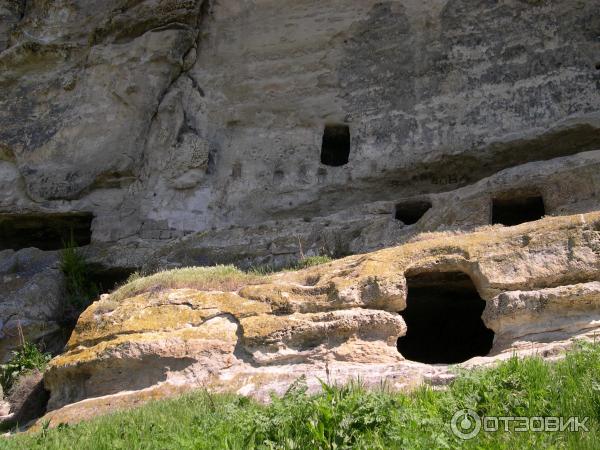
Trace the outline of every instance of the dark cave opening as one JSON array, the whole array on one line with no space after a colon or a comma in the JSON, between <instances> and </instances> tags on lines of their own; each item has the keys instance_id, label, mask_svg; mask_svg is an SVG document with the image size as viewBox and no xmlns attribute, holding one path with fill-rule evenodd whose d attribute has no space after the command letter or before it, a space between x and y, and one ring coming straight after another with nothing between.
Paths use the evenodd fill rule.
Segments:
<instances>
[{"instance_id":1,"label":"dark cave opening","mask_svg":"<svg viewBox=\"0 0 600 450\"><path fill-rule=\"evenodd\" d=\"M407 325L407 334L399 338L397 344L398 351L408 360L431 364L453 364L463 362L473 357L487 355L492 348L494 333L485 326L481 317L486 303L480 297L469 276L462 272L429 272L407 278L407 308L400 312Z\"/></svg>"},{"instance_id":2,"label":"dark cave opening","mask_svg":"<svg viewBox=\"0 0 600 450\"><path fill-rule=\"evenodd\" d=\"M350 131L348 125L326 125L323 134L321 154L321 163L325 165L337 167L338 166L343 166L349 162L350 146Z\"/></svg>"},{"instance_id":3,"label":"dark cave opening","mask_svg":"<svg viewBox=\"0 0 600 450\"><path fill-rule=\"evenodd\" d=\"M92 265L89 269L90 273L89 277L91 282L96 286L100 294L111 292L124 284L128 279L137 270L134 268L125 268L121 267L111 268L101 268Z\"/></svg>"},{"instance_id":4,"label":"dark cave opening","mask_svg":"<svg viewBox=\"0 0 600 450\"><path fill-rule=\"evenodd\" d=\"M512 226L527 222L538 220L544 217L545 213L545 208L542 196L505 197L492 199L491 224L501 224L507 226Z\"/></svg>"},{"instance_id":5,"label":"dark cave opening","mask_svg":"<svg viewBox=\"0 0 600 450\"><path fill-rule=\"evenodd\" d=\"M91 241L91 226L93 218L93 213L50 213L0 214L0 250L8 249L19 250L25 248L34 247L44 251L61 250L72 237L76 246L88 245Z\"/></svg>"},{"instance_id":6,"label":"dark cave opening","mask_svg":"<svg viewBox=\"0 0 600 450\"><path fill-rule=\"evenodd\" d=\"M406 225L411 225L417 223L432 206L432 204L428 201L408 201L406 202L400 203L395 206L395 219L401 221Z\"/></svg>"}]
</instances>

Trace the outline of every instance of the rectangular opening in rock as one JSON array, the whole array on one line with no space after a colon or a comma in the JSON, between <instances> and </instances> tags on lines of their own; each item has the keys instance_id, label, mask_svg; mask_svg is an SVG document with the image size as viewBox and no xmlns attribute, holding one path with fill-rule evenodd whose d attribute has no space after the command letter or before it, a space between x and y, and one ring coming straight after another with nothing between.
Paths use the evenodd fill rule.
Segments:
<instances>
[{"instance_id":1,"label":"rectangular opening in rock","mask_svg":"<svg viewBox=\"0 0 600 450\"><path fill-rule=\"evenodd\" d=\"M47 251L62 249L72 236L76 246L88 245L91 240L91 225L93 218L93 213L26 213L24 214L0 214L0 250L9 249L17 250L32 247Z\"/></svg>"},{"instance_id":2,"label":"rectangular opening in rock","mask_svg":"<svg viewBox=\"0 0 600 450\"><path fill-rule=\"evenodd\" d=\"M350 133L349 126L345 125L326 125L323 134L321 154L321 163L330 166L343 166L349 162L350 146Z\"/></svg>"},{"instance_id":3,"label":"rectangular opening in rock","mask_svg":"<svg viewBox=\"0 0 600 450\"><path fill-rule=\"evenodd\" d=\"M407 225L411 225L417 223L432 206L432 204L428 201L408 201L406 202L398 203L395 207L395 219L400 221Z\"/></svg>"},{"instance_id":4,"label":"rectangular opening in rock","mask_svg":"<svg viewBox=\"0 0 600 450\"><path fill-rule=\"evenodd\" d=\"M507 226L512 226L527 222L538 220L545 216L545 208L542 196L537 195L535 196L518 196L512 197L504 196L500 198L496 198L492 199L491 224L501 224Z\"/></svg>"},{"instance_id":5,"label":"rectangular opening in rock","mask_svg":"<svg viewBox=\"0 0 600 450\"><path fill-rule=\"evenodd\" d=\"M464 272L429 272L407 277L407 308L400 312L407 326L406 335L399 338L397 344L398 351L408 360L431 364L451 364L463 362L474 357L487 355L493 346L494 332L487 328L482 319L482 314L486 304L480 297L470 277Z\"/></svg>"}]
</instances>

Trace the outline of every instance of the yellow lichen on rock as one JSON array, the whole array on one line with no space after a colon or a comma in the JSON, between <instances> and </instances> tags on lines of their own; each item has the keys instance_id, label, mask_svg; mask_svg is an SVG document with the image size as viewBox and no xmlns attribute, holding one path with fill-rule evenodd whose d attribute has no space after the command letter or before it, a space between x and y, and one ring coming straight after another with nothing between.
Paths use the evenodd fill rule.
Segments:
<instances>
[{"instance_id":1,"label":"yellow lichen on rock","mask_svg":"<svg viewBox=\"0 0 600 450\"><path fill-rule=\"evenodd\" d=\"M561 348L573 339L591 336L600 326L600 212L566 217L553 217L513 227L489 227L469 234L435 235L411 243L363 255L357 255L295 272L283 272L246 285L232 284L230 291L204 291L187 287L138 282L137 287L149 287L149 291L132 290L136 295L122 297L127 287L94 303L81 317L63 355L53 359L44 377L51 394L50 407L57 408L89 398L148 389L165 383L189 387L207 386L214 390L234 392L265 398L270 391L283 392L299 375L308 375L309 387L317 387L317 378L325 374L334 381L348 381L356 376L375 384L385 381L399 389L448 369L405 360L396 348L396 340L408 331L403 315L407 297L407 278L434 273L466 273L482 299L488 302L482 318L495 335L494 345L487 358L474 358L465 365L487 363L517 350L536 348ZM167 271L160 278L169 280Z\"/></svg>"},{"instance_id":2,"label":"yellow lichen on rock","mask_svg":"<svg viewBox=\"0 0 600 450\"><path fill-rule=\"evenodd\" d=\"M154 293L145 293L120 301L116 307L109 298L96 302L82 314L67 346L68 349L83 345L89 345L114 336L165 330L172 330L200 325L208 319L220 314L230 314L238 319L246 316L271 312L268 304L245 299L233 293L213 292L200 292L190 289L168 290ZM112 304L110 310L103 309L106 303Z\"/></svg>"}]
</instances>

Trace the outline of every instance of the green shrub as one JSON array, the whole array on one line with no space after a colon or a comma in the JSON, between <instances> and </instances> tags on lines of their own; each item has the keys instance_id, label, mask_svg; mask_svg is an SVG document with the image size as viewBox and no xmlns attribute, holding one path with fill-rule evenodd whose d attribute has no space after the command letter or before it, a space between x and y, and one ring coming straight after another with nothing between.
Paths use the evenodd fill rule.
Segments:
<instances>
[{"instance_id":1,"label":"green shrub","mask_svg":"<svg viewBox=\"0 0 600 450\"><path fill-rule=\"evenodd\" d=\"M246 443L249 448L349 449L355 447L361 440L363 435L390 425L393 417L391 412L399 406L396 398L383 390L368 390L359 383L351 383L345 386L331 386L321 381L322 393L315 395L308 395L304 383L298 383L281 398L273 396L270 407L256 409L253 414L247 414L240 418L239 423L242 433L247 436Z\"/></svg>"},{"instance_id":2,"label":"green shrub","mask_svg":"<svg viewBox=\"0 0 600 450\"><path fill-rule=\"evenodd\" d=\"M248 271L248 273L260 276L264 276L279 272L299 270L327 263L335 260L329 256L321 255L317 256L304 257L294 262L282 267L276 267L269 265L257 266L251 267Z\"/></svg>"},{"instance_id":3,"label":"green shrub","mask_svg":"<svg viewBox=\"0 0 600 450\"><path fill-rule=\"evenodd\" d=\"M91 280L90 270L84 258L76 247L73 237L65 244L61 254L61 262L60 267L65 277L67 301L67 305L71 310L70 312L78 316L78 313L90 304L92 300L99 295L98 287Z\"/></svg>"},{"instance_id":4,"label":"green shrub","mask_svg":"<svg viewBox=\"0 0 600 450\"><path fill-rule=\"evenodd\" d=\"M320 256L312 256L301 259L291 268L294 270L298 270L303 269L314 266L328 263L334 260L329 256L322 255Z\"/></svg>"},{"instance_id":5,"label":"green shrub","mask_svg":"<svg viewBox=\"0 0 600 450\"><path fill-rule=\"evenodd\" d=\"M9 362L0 366L0 383L5 393L9 392L10 389L18 378L23 375L34 370L43 371L46 365L51 358L50 354L42 353L35 344L26 341L19 350L13 351L13 355Z\"/></svg>"}]
</instances>

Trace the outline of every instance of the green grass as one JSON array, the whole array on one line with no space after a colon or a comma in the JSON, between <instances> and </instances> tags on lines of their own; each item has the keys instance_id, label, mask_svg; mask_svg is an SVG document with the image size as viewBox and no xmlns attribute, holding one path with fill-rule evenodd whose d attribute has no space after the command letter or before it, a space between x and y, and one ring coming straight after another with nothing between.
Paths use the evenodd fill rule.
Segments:
<instances>
[{"instance_id":1,"label":"green grass","mask_svg":"<svg viewBox=\"0 0 600 450\"><path fill-rule=\"evenodd\" d=\"M74 426L65 426L31 435L20 435L1 442L3 448L12 449L235 449L251 448L280 449L397 449L471 448L476 449L590 449L597 448L600 440L600 346L581 344L564 359L554 363L548 363L538 358L512 359L495 368L461 373L447 390L439 390L423 387L409 394L392 393L384 389L366 390L357 385L342 387L325 387L320 395L307 395L301 381L282 398L274 398L270 405L262 405L245 398L199 392L170 400L154 402L135 410L118 413ZM452 435L449 423L454 411L469 407L482 416L568 416L588 417L589 432L569 433L510 432L480 433L474 440L464 441Z\"/></svg>"},{"instance_id":2,"label":"green grass","mask_svg":"<svg viewBox=\"0 0 600 450\"><path fill-rule=\"evenodd\" d=\"M163 271L144 277L137 275L131 276L126 284L111 294L112 299L117 301L149 291L167 289L189 288L201 290L221 290L225 291L234 290L245 285L258 282L262 276L258 274L244 272L232 265L218 265L207 267L190 267Z\"/></svg>"},{"instance_id":3,"label":"green grass","mask_svg":"<svg viewBox=\"0 0 600 450\"><path fill-rule=\"evenodd\" d=\"M162 271L145 277L136 273L129 277L126 283L111 294L112 300L117 301L146 292L167 289L188 288L202 290L218 290L229 291L238 289L243 286L264 281L264 276L283 270L298 270L325 263L330 262L331 258L324 256L316 256L302 259L290 266L277 270L271 268L267 266L253 268L247 271L243 271L232 265L220 265L204 267L189 267Z\"/></svg>"},{"instance_id":4,"label":"green grass","mask_svg":"<svg viewBox=\"0 0 600 450\"><path fill-rule=\"evenodd\" d=\"M294 270L298 270L323 264L333 261L332 257L322 255L320 256L312 256L301 259L294 265L289 269Z\"/></svg>"},{"instance_id":5,"label":"green grass","mask_svg":"<svg viewBox=\"0 0 600 450\"><path fill-rule=\"evenodd\" d=\"M249 269L247 273L258 275L268 275L280 272L300 270L319 265L328 263L334 260L334 259L328 256L321 255L319 256L311 256L302 258L290 264L280 267L275 267L270 265L256 266Z\"/></svg>"}]
</instances>

